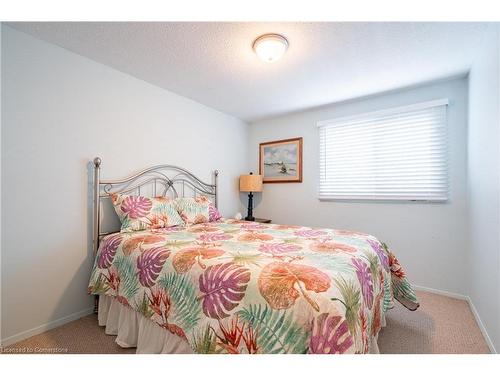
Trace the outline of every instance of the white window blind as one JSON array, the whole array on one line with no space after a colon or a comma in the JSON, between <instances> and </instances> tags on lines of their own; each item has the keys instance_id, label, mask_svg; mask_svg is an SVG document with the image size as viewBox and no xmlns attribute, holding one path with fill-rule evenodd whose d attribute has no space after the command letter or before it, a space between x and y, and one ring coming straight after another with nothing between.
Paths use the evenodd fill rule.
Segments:
<instances>
[{"instance_id":1,"label":"white window blind","mask_svg":"<svg viewBox=\"0 0 500 375\"><path fill-rule=\"evenodd\" d=\"M447 99L430 102L343 118L318 123L320 142L320 170L319 199L386 200L410 200L443 201L447 200L448 192L446 123Z\"/></svg>"}]
</instances>

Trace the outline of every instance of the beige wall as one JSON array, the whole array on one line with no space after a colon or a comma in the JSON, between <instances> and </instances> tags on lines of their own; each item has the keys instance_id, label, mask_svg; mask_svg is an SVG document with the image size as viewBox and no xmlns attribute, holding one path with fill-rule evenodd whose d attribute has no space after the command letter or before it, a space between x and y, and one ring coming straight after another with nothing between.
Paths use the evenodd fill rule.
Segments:
<instances>
[{"instance_id":1,"label":"beige wall","mask_svg":"<svg viewBox=\"0 0 500 375\"><path fill-rule=\"evenodd\" d=\"M246 145L247 125L239 120L75 54L4 26L2 30L2 185L2 339L15 340L70 317L87 312L93 300L86 294L92 259L90 251L91 215L90 194L87 164L96 155L103 157L102 178L118 178L150 165L168 163L184 167L210 182L212 169L220 169L220 207L223 214L231 216L240 209L237 187L238 175L247 170Z\"/></svg>"},{"instance_id":2,"label":"beige wall","mask_svg":"<svg viewBox=\"0 0 500 375\"><path fill-rule=\"evenodd\" d=\"M275 184L266 184L255 211L257 217L272 218L274 222L351 229L370 233L389 244L406 268L411 281L418 285L463 294L466 290L465 272L467 251L466 184L467 81L465 77L333 105L250 124L249 152L251 165L254 171L258 169L258 146L260 142L303 136L303 183ZM450 102L448 116L450 199L445 203L379 202L331 202L319 201L317 197L319 166L319 137L316 125L317 121L448 97Z\"/></svg>"},{"instance_id":3,"label":"beige wall","mask_svg":"<svg viewBox=\"0 0 500 375\"><path fill-rule=\"evenodd\" d=\"M500 64L499 34L498 25L493 24L479 49L469 77L469 88L468 164L469 236L467 265L468 277L468 292L497 351L500 350L500 213L500 111Z\"/></svg>"}]
</instances>

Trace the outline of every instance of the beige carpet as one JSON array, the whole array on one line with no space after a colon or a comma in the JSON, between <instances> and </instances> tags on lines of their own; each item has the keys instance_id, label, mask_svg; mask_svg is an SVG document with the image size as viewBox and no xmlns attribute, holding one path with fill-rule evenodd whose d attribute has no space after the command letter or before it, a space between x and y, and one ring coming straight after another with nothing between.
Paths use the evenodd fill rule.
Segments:
<instances>
[{"instance_id":1,"label":"beige carpet","mask_svg":"<svg viewBox=\"0 0 500 375\"><path fill-rule=\"evenodd\" d=\"M387 313L387 327L383 328L379 337L379 345L381 353L489 353L488 347L480 331L467 302L426 292L417 292L421 305L418 311L412 312L407 310L397 303L395 308ZM135 349L122 349L114 341L116 337L105 335L103 327L98 327L96 315L89 315L78 320L22 341L8 347L4 351L33 352L98 353L121 354L134 353Z\"/></svg>"},{"instance_id":2,"label":"beige carpet","mask_svg":"<svg viewBox=\"0 0 500 375\"><path fill-rule=\"evenodd\" d=\"M413 312L406 309L397 303L395 308L387 313L387 325L379 334L379 346L381 353L450 354L464 354L491 353L470 308L466 301L425 292L416 292L420 303L420 308Z\"/></svg>"}]
</instances>

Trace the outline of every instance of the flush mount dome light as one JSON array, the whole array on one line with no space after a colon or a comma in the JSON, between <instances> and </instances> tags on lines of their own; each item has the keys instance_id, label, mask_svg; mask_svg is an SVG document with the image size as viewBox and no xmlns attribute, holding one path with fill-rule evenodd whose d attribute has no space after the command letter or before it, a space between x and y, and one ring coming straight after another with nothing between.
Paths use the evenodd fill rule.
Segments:
<instances>
[{"instance_id":1,"label":"flush mount dome light","mask_svg":"<svg viewBox=\"0 0 500 375\"><path fill-rule=\"evenodd\" d=\"M288 40L281 35L277 34L264 34L256 39L253 44L253 48L258 57L265 62L272 63L280 59L286 51L288 47Z\"/></svg>"}]
</instances>

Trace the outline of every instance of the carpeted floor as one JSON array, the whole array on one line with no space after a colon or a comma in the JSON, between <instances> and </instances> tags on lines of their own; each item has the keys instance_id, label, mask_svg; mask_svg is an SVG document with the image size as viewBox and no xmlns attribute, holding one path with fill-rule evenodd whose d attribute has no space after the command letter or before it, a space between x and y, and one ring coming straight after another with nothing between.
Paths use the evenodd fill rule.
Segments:
<instances>
[{"instance_id":1,"label":"carpeted floor","mask_svg":"<svg viewBox=\"0 0 500 375\"><path fill-rule=\"evenodd\" d=\"M426 292L416 292L420 303L420 308L416 311L409 311L396 302L396 307L386 313L387 326L380 331L378 343L381 353L402 354L468 354L491 353L470 308L466 301Z\"/></svg>"},{"instance_id":2,"label":"carpeted floor","mask_svg":"<svg viewBox=\"0 0 500 375\"><path fill-rule=\"evenodd\" d=\"M397 303L395 308L387 313L387 327L383 328L379 336L379 345L381 353L424 353L428 354L461 353L486 353L490 352L470 309L466 301L459 300L426 292L417 292L421 305L417 311L413 312L407 310ZM78 320L22 341L7 347L5 351L34 352L91 353L127 354L134 353L136 349L122 349L114 341L116 337L105 335L103 327L98 327L96 315L89 315Z\"/></svg>"}]
</instances>

